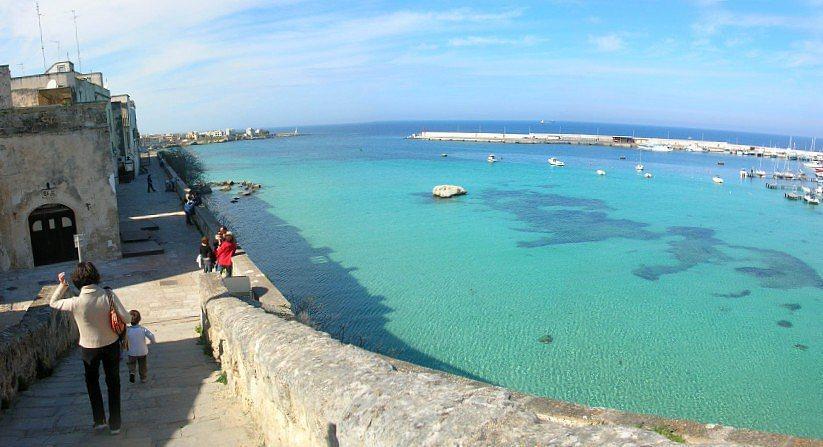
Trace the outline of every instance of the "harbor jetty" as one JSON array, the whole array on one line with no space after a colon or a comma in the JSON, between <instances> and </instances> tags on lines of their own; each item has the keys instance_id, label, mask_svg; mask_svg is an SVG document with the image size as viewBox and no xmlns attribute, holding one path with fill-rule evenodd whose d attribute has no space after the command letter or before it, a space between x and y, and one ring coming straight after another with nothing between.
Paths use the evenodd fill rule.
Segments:
<instances>
[{"instance_id":1,"label":"harbor jetty","mask_svg":"<svg viewBox=\"0 0 823 447\"><path fill-rule=\"evenodd\" d=\"M781 148L747 145L716 141L608 135L573 134L563 133L495 133L473 132L445 132L424 131L410 135L408 139L439 141L455 141L487 143L534 144L556 144L589 145L645 149L656 151L676 151L707 152L734 155L776 158L784 158L807 161L823 161L823 152L808 151L791 148Z\"/></svg>"}]
</instances>

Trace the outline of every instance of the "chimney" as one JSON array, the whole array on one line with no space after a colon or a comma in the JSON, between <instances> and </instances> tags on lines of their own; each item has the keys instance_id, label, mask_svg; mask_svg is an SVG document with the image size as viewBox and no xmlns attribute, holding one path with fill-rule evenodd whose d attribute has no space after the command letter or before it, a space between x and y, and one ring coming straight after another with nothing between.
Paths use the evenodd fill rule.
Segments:
<instances>
[{"instance_id":1,"label":"chimney","mask_svg":"<svg viewBox=\"0 0 823 447\"><path fill-rule=\"evenodd\" d=\"M11 77L9 67L8 65L0 65L0 109L8 108L12 108L11 91Z\"/></svg>"}]
</instances>

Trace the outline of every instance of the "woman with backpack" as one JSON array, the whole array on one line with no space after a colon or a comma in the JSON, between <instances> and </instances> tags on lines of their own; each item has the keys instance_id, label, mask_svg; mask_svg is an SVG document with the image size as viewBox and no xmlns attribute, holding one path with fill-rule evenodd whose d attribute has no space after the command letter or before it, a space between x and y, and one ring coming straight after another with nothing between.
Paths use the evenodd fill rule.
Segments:
<instances>
[{"instance_id":1,"label":"woman with backpack","mask_svg":"<svg viewBox=\"0 0 823 447\"><path fill-rule=\"evenodd\" d=\"M49 303L52 308L71 313L79 330L79 342L85 374L85 380L93 415L93 430L101 431L108 427L111 434L118 434L121 428L119 364L120 356L120 340L125 331L125 322L129 320L129 314L116 296L110 289L99 286L101 278L99 272L91 262L79 262L71 276L71 281L80 292L77 297L62 299L69 288L65 273L59 273L58 278L59 284L52 296ZM107 423L99 382L99 370L102 362L108 394L109 418Z\"/></svg>"}]
</instances>

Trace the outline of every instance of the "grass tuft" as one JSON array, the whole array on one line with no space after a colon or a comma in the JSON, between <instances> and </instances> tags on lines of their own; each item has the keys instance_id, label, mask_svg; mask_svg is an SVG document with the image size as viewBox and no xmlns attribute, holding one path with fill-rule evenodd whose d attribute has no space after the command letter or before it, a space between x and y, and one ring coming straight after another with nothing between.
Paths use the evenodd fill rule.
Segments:
<instances>
[{"instance_id":1,"label":"grass tuft","mask_svg":"<svg viewBox=\"0 0 823 447\"><path fill-rule=\"evenodd\" d=\"M656 426L651 429L655 432L661 435L674 442L681 443L686 443L686 440L672 429L668 427L664 426Z\"/></svg>"}]
</instances>

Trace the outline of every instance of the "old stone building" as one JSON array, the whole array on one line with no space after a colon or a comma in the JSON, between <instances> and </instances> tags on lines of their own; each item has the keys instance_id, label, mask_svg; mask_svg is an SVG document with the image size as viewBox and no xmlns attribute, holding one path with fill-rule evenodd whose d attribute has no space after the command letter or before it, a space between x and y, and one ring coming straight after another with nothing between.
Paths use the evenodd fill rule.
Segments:
<instances>
[{"instance_id":1,"label":"old stone building","mask_svg":"<svg viewBox=\"0 0 823 447\"><path fill-rule=\"evenodd\" d=\"M75 234L83 234L85 242L82 246L84 258L94 260L112 259L120 256L119 222L115 190L116 186L114 160L112 156L111 136L110 101L108 97L92 97L80 102L73 100L51 102L53 92L41 93L42 89L32 88L37 93L38 103L31 106L18 106L15 102L24 96L20 89L15 90L7 66L0 66L0 270L23 268L76 259L78 254L72 242ZM78 90L65 90L62 94L76 96Z\"/></svg>"},{"instance_id":2,"label":"old stone building","mask_svg":"<svg viewBox=\"0 0 823 447\"><path fill-rule=\"evenodd\" d=\"M114 122L115 150L119 161L118 168L118 175L122 181L132 181L139 171L140 156L139 155L139 133L137 127L135 102L126 94L122 95L116 95L111 97L111 105Z\"/></svg>"}]
</instances>

